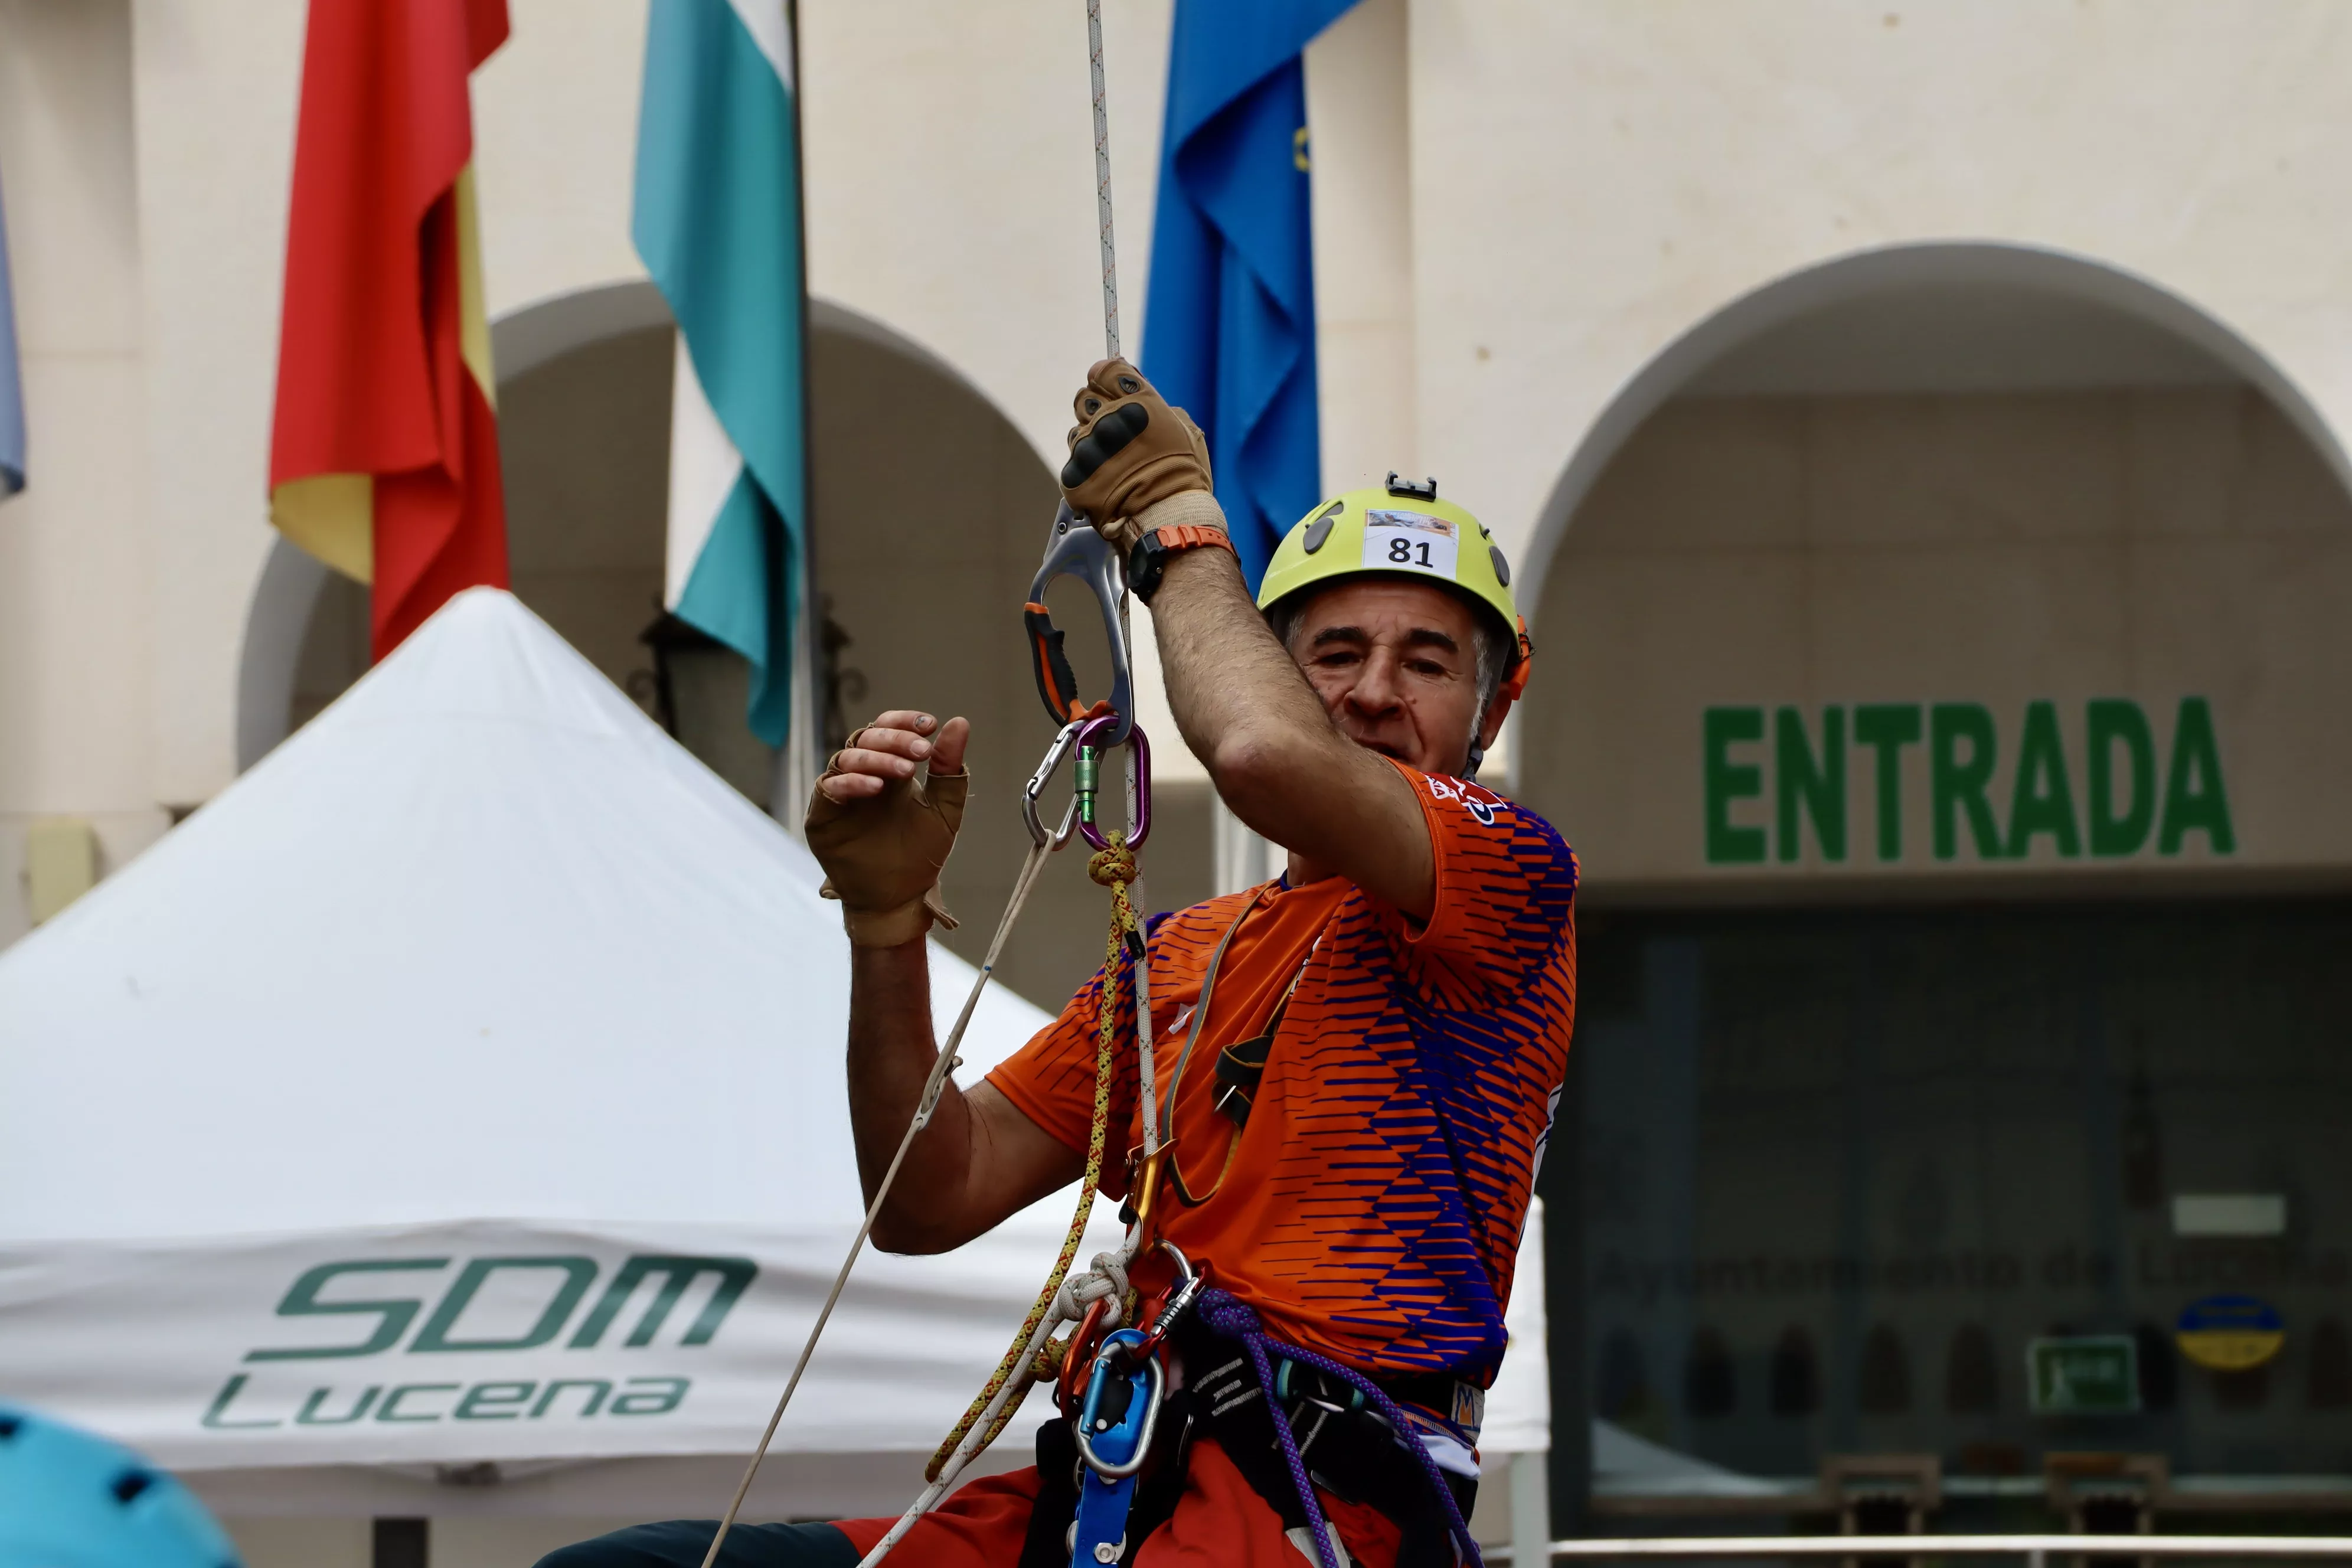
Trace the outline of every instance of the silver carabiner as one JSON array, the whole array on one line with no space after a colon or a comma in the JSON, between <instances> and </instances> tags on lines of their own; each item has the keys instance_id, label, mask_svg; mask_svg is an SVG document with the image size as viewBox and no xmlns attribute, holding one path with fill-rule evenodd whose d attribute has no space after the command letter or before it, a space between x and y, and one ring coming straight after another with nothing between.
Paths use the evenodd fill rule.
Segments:
<instances>
[{"instance_id":1,"label":"silver carabiner","mask_svg":"<svg viewBox=\"0 0 2352 1568\"><path fill-rule=\"evenodd\" d=\"M1124 566L1112 544L1064 500L1058 508L1041 565L1032 583L1023 616L1031 644L1033 669L1041 700L1057 725L1087 717L1094 706L1082 699L1064 647L1064 634L1054 626L1045 599L1051 580L1064 574L1078 577L1091 588L1101 612L1112 665L1112 687L1108 700L1115 731L1097 742L1107 748L1124 742L1132 724L1133 694L1126 629L1120 611L1125 590Z\"/></svg>"},{"instance_id":2,"label":"silver carabiner","mask_svg":"<svg viewBox=\"0 0 2352 1568\"><path fill-rule=\"evenodd\" d=\"M1055 772L1071 752L1081 731L1086 728L1086 721L1073 721L1062 728L1041 763L1023 789L1023 818L1034 844L1041 848L1060 849L1072 834L1079 814L1079 800L1075 791L1056 829L1046 829L1038 813L1039 800Z\"/></svg>"}]
</instances>

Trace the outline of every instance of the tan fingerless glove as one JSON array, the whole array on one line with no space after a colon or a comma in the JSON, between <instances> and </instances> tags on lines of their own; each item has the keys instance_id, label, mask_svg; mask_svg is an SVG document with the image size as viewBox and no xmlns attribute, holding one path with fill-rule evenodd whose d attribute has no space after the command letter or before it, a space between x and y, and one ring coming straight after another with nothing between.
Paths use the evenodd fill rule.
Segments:
<instances>
[{"instance_id":1,"label":"tan fingerless glove","mask_svg":"<svg viewBox=\"0 0 2352 1568\"><path fill-rule=\"evenodd\" d=\"M828 876L820 892L843 903L845 930L854 946L893 947L922 938L934 921L951 931L959 923L945 909L936 884L959 832L969 784L968 770L947 773L933 767L920 783L912 778L890 781L878 795L837 804L821 790L813 793L805 821L805 840ZM825 776L839 773L837 761Z\"/></svg>"},{"instance_id":2,"label":"tan fingerless glove","mask_svg":"<svg viewBox=\"0 0 2352 1568\"><path fill-rule=\"evenodd\" d=\"M1077 423L1067 435L1071 455L1059 477L1067 500L1123 552L1131 549L1141 530L1139 520L1148 508L1187 492L1211 492L1211 470L1204 436L1181 409L1171 407L1127 360L1113 358L1097 363L1073 402Z\"/></svg>"}]
</instances>

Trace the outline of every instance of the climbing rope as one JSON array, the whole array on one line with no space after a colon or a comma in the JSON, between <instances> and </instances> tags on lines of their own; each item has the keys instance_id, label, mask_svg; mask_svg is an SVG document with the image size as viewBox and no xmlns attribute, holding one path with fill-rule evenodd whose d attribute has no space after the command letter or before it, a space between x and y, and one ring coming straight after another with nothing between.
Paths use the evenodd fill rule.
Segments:
<instances>
[{"instance_id":1,"label":"climbing rope","mask_svg":"<svg viewBox=\"0 0 2352 1568\"><path fill-rule=\"evenodd\" d=\"M1106 86L1099 0L1088 0L1087 12L1097 192L1098 225L1105 320L1106 358L1121 358L1113 231Z\"/></svg>"},{"instance_id":2,"label":"climbing rope","mask_svg":"<svg viewBox=\"0 0 2352 1568\"><path fill-rule=\"evenodd\" d=\"M985 1450L1016 1413L1040 1372L1036 1357L1026 1354L1034 1335L1051 1311L1057 1319L1079 1317L1096 1300L1109 1301L1105 1327L1117 1328L1125 1321L1125 1264L1133 1258L1132 1245L1097 1258L1087 1276L1065 1294L1065 1281L1085 1236L1098 1190L1109 1126L1120 968L1129 933L1141 931L1127 891L1136 877L1136 860L1122 834L1112 833L1109 846L1089 858L1089 877L1112 892L1097 1037L1094 1100L1086 1162L1078 1202L1048 1279L994 1373L926 1465L926 1480L936 1482L950 1458L1009 1381L1017 1380L1019 1386L990 1423L970 1458Z\"/></svg>"}]
</instances>

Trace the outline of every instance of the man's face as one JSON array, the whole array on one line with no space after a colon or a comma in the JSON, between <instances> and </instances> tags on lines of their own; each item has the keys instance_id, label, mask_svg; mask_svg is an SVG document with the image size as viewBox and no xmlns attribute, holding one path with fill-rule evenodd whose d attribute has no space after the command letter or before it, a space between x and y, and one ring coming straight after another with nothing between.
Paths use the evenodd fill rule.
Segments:
<instances>
[{"instance_id":1,"label":"man's face","mask_svg":"<svg viewBox=\"0 0 2352 1568\"><path fill-rule=\"evenodd\" d=\"M1459 775L1465 767L1478 697L1475 613L1453 594L1423 583L1370 576L1342 582L1317 594L1306 605L1294 625L1289 647L1337 727L1357 742L1423 772Z\"/></svg>"}]
</instances>

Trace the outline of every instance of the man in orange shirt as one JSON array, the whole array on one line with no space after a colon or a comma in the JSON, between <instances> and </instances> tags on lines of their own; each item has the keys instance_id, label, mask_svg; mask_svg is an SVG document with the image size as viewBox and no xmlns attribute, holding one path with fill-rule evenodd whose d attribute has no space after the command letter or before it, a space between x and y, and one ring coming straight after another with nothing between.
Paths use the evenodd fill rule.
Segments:
<instances>
[{"instance_id":1,"label":"man in orange shirt","mask_svg":"<svg viewBox=\"0 0 2352 1568\"><path fill-rule=\"evenodd\" d=\"M1285 538L1255 603L1225 538L1197 432L1123 361L1103 362L1078 394L1064 486L1071 502L1129 555L1130 582L1151 605L1170 699L1184 738L1236 816L1290 854L1282 878L1158 921L1149 940L1152 1045L1167 1157L1153 1228L1247 1309L1287 1352L1271 1400L1258 1397L1241 1353L1194 1321L1176 1336L1181 1418L1162 1421L1153 1470L1114 1559L1151 1567L1315 1563L1322 1550L1272 1436L1275 1418L1291 1427L1339 1551L1360 1565L1453 1563L1449 1528L1470 1511L1483 1394L1500 1362L1517 1247L1564 1070L1573 1016L1575 858L1549 824L1475 783L1475 765L1525 679L1529 651L1508 595L1508 565L1480 523L1427 487L1351 492L1318 508ZM861 1173L870 1195L909 1121L935 1058L925 941L963 800L966 721L885 712L835 757L810 807L810 837L841 900L854 948L848 1085ZM872 1233L896 1252L949 1251L1079 1176L1092 1115L1100 974L1029 1045L968 1090L950 1089L917 1142ZM953 1568L1069 1563L1074 1447L1060 1417L1039 1433L1040 1468L969 1483L904 1538L893 1559ZM738 1526L720 1561L751 1568L846 1568L893 1522L879 1519L819 1526ZM542 1568L698 1563L709 1526L646 1526L556 1553ZM1142 1142L1130 985L1122 985L1112 1148ZM1397 1420L1381 1416L1316 1362L1370 1383Z\"/></svg>"}]
</instances>

